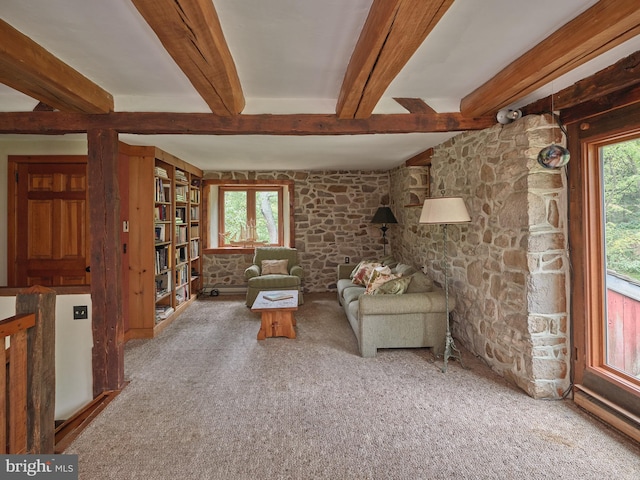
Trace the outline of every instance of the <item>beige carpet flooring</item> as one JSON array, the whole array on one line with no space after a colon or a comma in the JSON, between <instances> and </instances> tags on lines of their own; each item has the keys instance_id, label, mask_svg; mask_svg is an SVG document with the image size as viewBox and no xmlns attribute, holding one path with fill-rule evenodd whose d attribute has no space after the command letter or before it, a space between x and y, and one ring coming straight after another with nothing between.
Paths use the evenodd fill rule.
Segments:
<instances>
[{"instance_id":1,"label":"beige carpet flooring","mask_svg":"<svg viewBox=\"0 0 640 480\"><path fill-rule=\"evenodd\" d=\"M333 294L309 294L297 314L297 339L271 338L258 342L259 315L248 311L240 297L224 296L196 302L156 339L131 341L126 345L125 368L130 384L65 451L79 455L80 479L532 479L640 479L640 447L578 409L569 401L534 400L493 374L484 364L464 352L468 370L453 361L445 375L440 371L441 359L434 359L428 349L380 350L375 358L365 359L358 356L355 338Z\"/></svg>"}]
</instances>

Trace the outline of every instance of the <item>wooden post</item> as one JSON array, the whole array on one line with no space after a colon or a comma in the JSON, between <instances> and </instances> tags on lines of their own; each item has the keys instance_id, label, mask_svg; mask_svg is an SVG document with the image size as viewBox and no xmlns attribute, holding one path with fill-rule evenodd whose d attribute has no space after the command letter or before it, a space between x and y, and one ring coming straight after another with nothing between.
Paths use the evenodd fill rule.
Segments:
<instances>
[{"instance_id":1,"label":"wooden post","mask_svg":"<svg viewBox=\"0 0 640 480\"><path fill-rule=\"evenodd\" d=\"M122 389L124 385L123 312L122 294L120 230L120 204L118 182L118 133L114 130L104 129L88 130L88 180L89 194L91 250L90 256L93 344L92 358L93 362L93 393L95 398L105 391Z\"/></svg>"},{"instance_id":2,"label":"wooden post","mask_svg":"<svg viewBox=\"0 0 640 480\"><path fill-rule=\"evenodd\" d=\"M36 286L24 290L16 295L16 315L35 313L35 326L27 331L27 452L35 454L45 454L54 453L55 433L55 308L56 296L55 291L44 287Z\"/></svg>"}]
</instances>

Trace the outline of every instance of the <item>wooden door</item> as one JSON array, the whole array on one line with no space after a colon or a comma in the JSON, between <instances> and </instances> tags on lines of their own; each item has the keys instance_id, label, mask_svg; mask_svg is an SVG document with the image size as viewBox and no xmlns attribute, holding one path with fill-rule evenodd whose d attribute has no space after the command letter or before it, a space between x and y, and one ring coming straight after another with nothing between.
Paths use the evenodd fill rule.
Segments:
<instances>
[{"instance_id":1,"label":"wooden door","mask_svg":"<svg viewBox=\"0 0 640 480\"><path fill-rule=\"evenodd\" d=\"M15 228L10 248L13 252L14 268L9 280L11 286L28 286L37 284L46 286L85 285L90 284L90 275L87 270L89 257L87 179L86 157L68 156L57 157L49 156L46 161L38 162L38 158L26 157L21 161L10 158L10 165L15 173L14 207L9 212L14 214L11 224ZM10 257L9 265L13 264Z\"/></svg>"}]
</instances>

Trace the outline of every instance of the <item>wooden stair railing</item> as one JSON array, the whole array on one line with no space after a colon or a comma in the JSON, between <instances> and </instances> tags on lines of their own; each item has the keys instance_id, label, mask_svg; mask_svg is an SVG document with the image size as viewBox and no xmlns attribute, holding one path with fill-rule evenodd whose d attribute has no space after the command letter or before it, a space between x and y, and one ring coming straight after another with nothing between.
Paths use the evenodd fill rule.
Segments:
<instances>
[{"instance_id":1,"label":"wooden stair railing","mask_svg":"<svg viewBox=\"0 0 640 480\"><path fill-rule=\"evenodd\" d=\"M16 297L16 315L0 322L0 454L45 454L54 453L55 409L55 291L43 287L35 286L21 291ZM9 337L9 349L5 347Z\"/></svg>"},{"instance_id":2,"label":"wooden stair railing","mask_svg":"<svg viewBox=\"0 0 640 480\"><path fill-rule=\"evenodd\" d=\"M14 454L23 454L27 452L27 335L28 329L35 327L35 313L15 316L0 321L0 340L1 344L0 353L0 404L0 445L4 447L3 453ZM5 349L6 337L10 337L10 349Z\"/></svg>"}]
</instances>

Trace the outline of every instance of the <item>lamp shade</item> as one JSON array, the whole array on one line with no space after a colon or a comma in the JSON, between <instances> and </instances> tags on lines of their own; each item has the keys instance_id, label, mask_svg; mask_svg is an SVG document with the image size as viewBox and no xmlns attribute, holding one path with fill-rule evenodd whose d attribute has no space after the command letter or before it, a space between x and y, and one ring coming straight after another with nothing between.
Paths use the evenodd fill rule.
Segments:
<instances>
[{"instance_id":1,"label":"lamp shade","mask_svg":"<svg viewBox=\"0 0 640 480\"><path fill-rule=\"evenodd\" d=\"M388 224L393 223L393 224L398 223L391 209L387 206L383 206L378 208L371 222L372 223L384 224Z\"/></svg>"},{"instance_id":2,"label":"lamp shade","mask_svg":"<svg viewBox=\"0 0 640 480\"><path fill-rule=\"evenodd\" d=\"M422 224L447 224L464 223L472 221L469 214L463 199L460 197L438 197L436 198L427 198L424 202L419 221Z\"/></svg>"}]
</instances>

